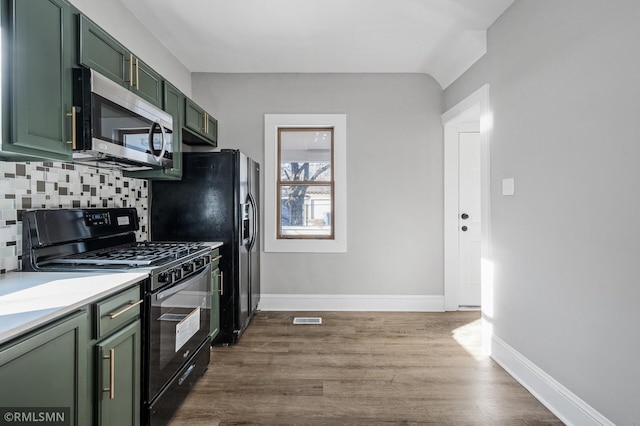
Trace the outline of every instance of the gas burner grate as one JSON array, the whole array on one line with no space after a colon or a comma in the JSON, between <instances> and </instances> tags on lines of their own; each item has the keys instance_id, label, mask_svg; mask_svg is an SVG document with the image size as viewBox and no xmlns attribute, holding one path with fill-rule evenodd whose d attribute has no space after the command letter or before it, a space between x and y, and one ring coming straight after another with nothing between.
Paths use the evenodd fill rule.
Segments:
<instances>
[{"instance_id":1,"label":"gas burner grate","mask_svg":"<svg viewBox=\"0 0 640 426\"><path fill-rule=\"evenodd\" d=\"M162 242L140 242L133 246L119 247L112 247L94 251L79 253L61 258L55 259L56 263L74 264L113 265L144 266L155 265L184 257L203 248L203 245L196 243Z\"/></svg>"}]
</instances>

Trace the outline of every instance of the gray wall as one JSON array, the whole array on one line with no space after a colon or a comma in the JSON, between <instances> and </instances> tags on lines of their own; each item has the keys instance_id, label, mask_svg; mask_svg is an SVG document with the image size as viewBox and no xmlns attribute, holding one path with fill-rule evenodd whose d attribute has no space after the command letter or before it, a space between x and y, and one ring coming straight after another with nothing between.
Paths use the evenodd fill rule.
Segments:
<instances>
[{"instance_id":1,"label":"gray wall","mask_svg":"<svg viewBox=\"0 0 640 426\"><path fill-rule=\"evenodd\" d=\"M499 337L618 425L640 425L640 337L640 287L636 269L640 255L640 194L640 143L636 126L640 121L640 3L636 0L610 2L575 0L518 1L488 30L488 55L444 92L445 111L488 81L494 124L491 138L492 258L495 269L495 305L494 332ZM516 196L501 196L501 179L514 176Z\"/></svg>"},{"instance_id":2,"label":"gray wall","mask_svg":"<svg viewBox=\"0 0 640 426\"><path fill-rule=\"evenodd\" d=\"M238 148L264 164L264 113L342 113L347 114L348 254L306 254L262 253L262 292L268 294L354 294L375 295L398 294L443 295L442 214L442 165L441 88L431 77L419 74L204 74L194 73L193 78L194 100L219 119L219 142L221 148Z\"/></svg>"}]
</instances>

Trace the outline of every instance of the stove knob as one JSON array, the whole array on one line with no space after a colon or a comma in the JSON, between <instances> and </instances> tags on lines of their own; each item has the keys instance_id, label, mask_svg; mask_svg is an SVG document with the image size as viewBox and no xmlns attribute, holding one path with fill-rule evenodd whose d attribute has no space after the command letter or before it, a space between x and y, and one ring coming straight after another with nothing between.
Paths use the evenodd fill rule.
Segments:
<instances>
[{"instance_id":1,"label":"stove knob","mask_svg":"<svg viewBox=\"0 0 640 426\"><path fill-rule=\"evenodd\" d=\"M182 266L183 271L186 273L192 272L194 268L194 266L192 262L186 262L188 263L184 263Z\"/></svg>"},{"instance_id":2,"label":"stove knob","mask_svg":"<svg viewBox=\"0 0 640 426\"><path fill-rule=\"evenodd\" d=\"M173 272L175 282L176 281L180 279L181 279L182 275L182 270L180 269L175 269Z\"/></svg>"},{"instance_id":3,"label":"stove knob","mask_svg":"<svg viewBox=\"0 0 640 426\"><path fill-rule=\"evenodd\" d=\"M161 283L168 283L170 282L169 273L165 272L158 274L158 282Z\"/></svg>"},{"instance_id":4,"label":"stove knob","mask_svg":"<svg viewBox=\"0 0 640 426\"><path fill-rule=\"evenodd\" d=\"M205 262L205 259L201 257L200 258L196 258L194 261L194 263L197 269L198 268L204 266Z\"/></svg>"},{"instance_id":5,"label":"stove knob","mask_svg":"<svg viewBox=\"0 0 640 426\"><path fill-rule=\"evenodd\" d=\"M206 255L205 254L204 259L205 264L207 264L211 263L211 257L210 255Z\"/></svg>"}]
</instances>

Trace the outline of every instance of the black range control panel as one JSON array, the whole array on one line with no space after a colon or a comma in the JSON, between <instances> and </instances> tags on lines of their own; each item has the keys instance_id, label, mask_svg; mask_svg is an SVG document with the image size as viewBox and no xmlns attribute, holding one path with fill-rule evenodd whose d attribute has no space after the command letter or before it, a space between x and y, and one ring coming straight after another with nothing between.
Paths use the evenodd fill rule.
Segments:
<instances>
[{"instance_id":1,"label":"black range control panel","mask_svg":"<svg viewBox=\"0 0 640 426\"><path fill-rule=\"evenodd\" d=\"M136 208L105 208L101 209L57 209L28 211L23 213L23 232L26 231L28 239L26 247L41 247L70 242L74 242L92 238L122 234L128 232L134 233L139 227L139 221Z\"/></svg>"},{"instance_id":2,"label":"black range control panel","mask_svg":"<svg viewBox=\"0 0 640 426\"><path fill-rule=\"evenodd\" d=\"M132 208L119 208L115 209L96 210L98 209L86 210L84 215L85 221L85 226L88 228L100 227L101 228L106 228L114 232L130 231L134 231L138 229L138 218L136 210Z\"/></svg>"},{"instance_id":3,"label":"black range control panel","mask_svg":"<svg viewBox=\"0 0 640 426\"><path fill-rule=\"evenodd\" d=\"M86 226L102 226L111 224L109 212L101 212L91 213L87 212L85 215Z\"/></svg>"}]
</instances>

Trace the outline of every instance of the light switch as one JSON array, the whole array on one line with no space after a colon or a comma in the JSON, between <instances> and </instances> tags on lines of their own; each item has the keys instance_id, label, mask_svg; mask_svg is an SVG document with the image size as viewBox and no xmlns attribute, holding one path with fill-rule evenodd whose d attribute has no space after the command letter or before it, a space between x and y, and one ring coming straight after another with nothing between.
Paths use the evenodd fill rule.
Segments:
<instances>
[{"instance_id":1,"label":"light switch","mask_svg":"<svg viewBox=\"0 0 640 426\"><path fill-rule=\"evenodd\" d=\"M502 195L509 196L510 196L514 195L515 191L515 185L514 178L506 178L502 180Z\"/></svg>"}]
</instances>

